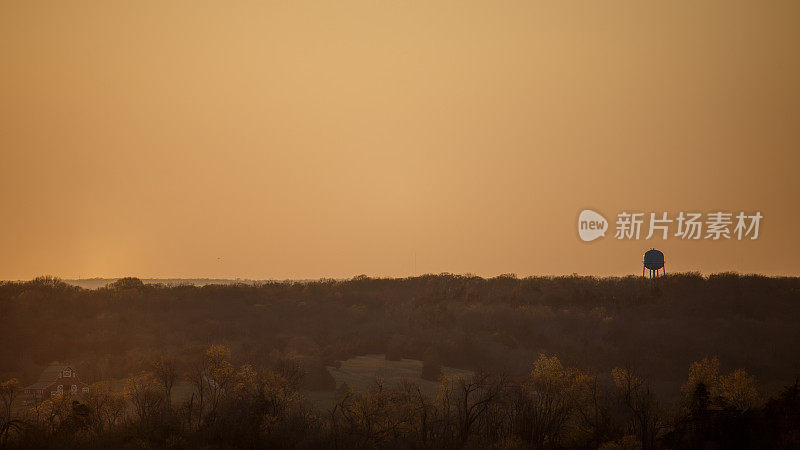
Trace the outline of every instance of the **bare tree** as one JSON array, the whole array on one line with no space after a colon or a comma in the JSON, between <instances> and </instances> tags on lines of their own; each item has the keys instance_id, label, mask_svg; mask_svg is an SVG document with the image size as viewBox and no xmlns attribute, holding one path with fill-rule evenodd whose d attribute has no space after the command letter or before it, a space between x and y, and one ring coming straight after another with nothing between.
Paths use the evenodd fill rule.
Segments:
<instances>
[{"instance_id":1,"label":"bare tree","mask_svg":"<svg viewBox=\"0 0 800 450\"><path fill-rule=\"evenodd\" d=\"M491 377L488 373L480 371L468 379L457 377L454 382L453 394L455 398L454 404L456 411L457 428L459 438L462 443L467 441L474 425L486 412L494 401L498 399L506 383L505 377L501 375L495 378Z\"/></svg>"},{"instance_id":2,"label":"bare tree","mask_svg":"<svg viewBox=\"0 0 800 450\"><path fill-rule=\"evenodd\" d=\"M640 439L643 450L655 448L655 441L659 430L660 422L658 405L654 395L651 391L650 385L641 378L635 375L630 369L615 368L611 371L615 384L619 390L622 403L627 407L631 414L631 428Z\"/></svg>"},{"instance_id":3,"label":"bare tree","mask_svg":"<svg viewBox=\"0 0 800 450\"><path fill-rule=\"evenodd\" d=\"M153 366L154 374L164 391L166 405L167 409L172 407L172 400L171 393L177 377L177 373L174 359L161 355L154 361Z\"/></svg>"},{"instance_id":4,"label":"bare tree","mask_svg":"<svg viewBox=\"0 0 800 450\"><path fill-rule=\"evenodd\" d=\"M0 403L2 403L2 416L0 416L0 446L5 446L12 430L21 428L23 422L17 419L13 419L11 411L13 402L21 391L20 384L16 378L12 378L0 383Z\"/></svg>"},{"instance_id":5,"label":"bare tree","mask_svg":"<svg viewBox=\"0 0 800 450\"><path fill-rule=\"evenodd\" d=\"M141 421L145 421L152 417L158 408L162 403L164 396L163 392L153 374L148 372L144 372L129 378L126 383L125 393L127 398L134 404L137 414Z\"/></svg>"},{"instance_id":6,"label":"bare tree","mask_svg":"<svg viewBox=\"0 0 800 450\"><path fill-rule=\"evenodd\" d=\"M115 392L109 381L101 381L92 385L90 390L86 397L86 403L92 413L95 432L100 433L107 427L112 427L118 424L122 418L127 404L123 393Z\"/></svg>"},{"instance_id":7,"label":"bare tree","mask_svg":"<svg viewBox=\"0 0 800 450\"><path fill-rule=\"evenodd\" d=\"M0 403L2 403L3 410L2 411L4 419L11 419L11 412L12 404L17 397L21 390L19 382L16 378L12 378L2 382L0 382Z\"/></svg>"},{"instance_id":8,"label":"bare tree","mask_svg":"<svg viewBox=\"0 0 800 450\"><path fill-rule=\"evenodd\" d=\"M187 420L190 427L195 426L199 428L201 426L206 405L206 400L208 392L207 386L208 386L206 374L207 372L207 366L204 358L201 358L193 364L190 371L186 373L186 377L192 385L194 390L190 399L186 404L187 416Z\"/></svg>"}]
</instances>

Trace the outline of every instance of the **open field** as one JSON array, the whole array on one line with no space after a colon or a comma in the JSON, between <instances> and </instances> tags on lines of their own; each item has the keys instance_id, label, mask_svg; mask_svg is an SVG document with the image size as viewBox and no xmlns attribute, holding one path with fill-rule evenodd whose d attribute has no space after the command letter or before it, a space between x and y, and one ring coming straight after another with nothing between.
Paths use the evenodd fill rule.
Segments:
<instances>
[{"instance_id":1,"label":"open field","mask_svg":"<svg viewBox=\"0 0 800 450\"><path fill-rule=\"evenodd\" d=\"M336 381L337 390L345 383L353 391L363 393L368 391L375 383L377 379L381 379L387 387L394 387L404 381L410 381L419 385L423 391L432 397L436 395L439 387L439 382L425 380L420 377L423 361L411 359L402 359L398 361L385 360L385 354L369 354L348 359L342 362L339 368L329 367L327 368ZM306 391L302 391L309 401L319 409L326 409L333 405L335 391ZM468 377L472 375L472 371L446 367L442 367L442 373L449 377L461 376Z\"/></svg>"}]
</instances>

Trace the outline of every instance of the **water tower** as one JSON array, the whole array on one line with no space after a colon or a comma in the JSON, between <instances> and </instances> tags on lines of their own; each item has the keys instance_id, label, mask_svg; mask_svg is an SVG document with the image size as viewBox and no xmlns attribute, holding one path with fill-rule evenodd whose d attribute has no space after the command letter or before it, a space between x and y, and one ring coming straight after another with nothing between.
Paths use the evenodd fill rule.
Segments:
<instances>
[{"instance_id":1,"label":"water tower","mask_svg":"<svg viewBox=\"0 0 800 450\"><path fill-rule=\"evenodd\" d=\"M659 275L658 270L661 269L663 274L665 274L665 259L664 254L660 251L653 248L644 254L643 263L643 278L645 275L645 269L649 269L650 278L652 278Z\"/></svg>"}]
</instances>

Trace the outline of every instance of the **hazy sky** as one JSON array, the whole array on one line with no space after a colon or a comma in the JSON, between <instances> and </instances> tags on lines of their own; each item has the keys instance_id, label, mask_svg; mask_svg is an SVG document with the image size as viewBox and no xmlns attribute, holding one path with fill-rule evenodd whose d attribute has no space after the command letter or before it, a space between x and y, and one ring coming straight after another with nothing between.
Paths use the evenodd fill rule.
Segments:
<instances>
[{"instance_id":1,"label":"hazy sky","mask_svg":"<svg viewBox=\"0 0 800 450\"><path fill-rule=\"evenodd\" d=\"M403 276L416 273L635 274L641 270L641 254L652 246L665 250L668 271L735 271L800 275L800 25L800 2L792 1L369 1L153 1L41 2L26 0L0 3L0 256L0 279L25 279L46 273L69 277L107 276L296 278L349 277L357 274ZM612 234L589 244L577 239L577 214L588 206L613 219L619 211L760 211L764 217L757 241L617 241Z\"/></svg>"}]
</instances>

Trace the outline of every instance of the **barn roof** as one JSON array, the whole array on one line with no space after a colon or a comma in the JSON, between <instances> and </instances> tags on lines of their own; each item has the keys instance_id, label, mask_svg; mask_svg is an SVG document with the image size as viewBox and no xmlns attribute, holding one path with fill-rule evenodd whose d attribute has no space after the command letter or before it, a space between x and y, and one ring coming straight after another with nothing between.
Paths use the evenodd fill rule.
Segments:
<instances>
[{"instance_id":1,"label":"barn roof","mask_svg":"<svg viewBox=\"0 0 800 450\"><path fill-rule=\"evenodd\" d=\"M42 382L40 381L24 388L27 390L43 390L47 388L54 383L52 382Z\"/></svg>"},{"instance_id":2,"label":"barn roof","mask_svg":"<svg viewBox=\"0 0 800 450\"><path fill-rule=\"evenodd\" d=\"M67 365L50 365L43 371L39 378L38 383L46 382L51 383L59 378L60 374L66 369L71 367Z\"/></svg>"},{"instance_id":3,"label":"barn roof","mask_svg":"<svg viewBox=\"0 0 800 450\"><path fill-rule=\"evenodd\" d=\"M25 387L25 389L38 390L44 389L56 382L63 371L68 368L74 370L71 366L60 364L52 364L45 369L40 376L37 382L29 386Z\"/></svg>"}]
</instances>

